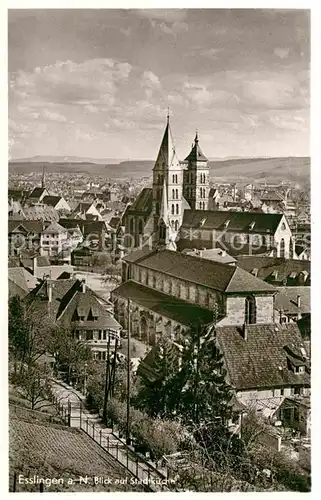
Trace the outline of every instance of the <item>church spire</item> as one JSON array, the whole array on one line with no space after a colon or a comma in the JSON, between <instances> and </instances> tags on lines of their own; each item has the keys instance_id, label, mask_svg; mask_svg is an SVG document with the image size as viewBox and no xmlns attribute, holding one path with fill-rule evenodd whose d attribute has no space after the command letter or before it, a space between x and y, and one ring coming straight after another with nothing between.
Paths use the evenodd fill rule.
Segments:
<instances>
[{"instance_id":1,"label":"church spire","mask_svg":"<svg viewBox=\"0 0 321 500\"><path fill-rule=\"evenodd\" d=\"M45 167L43 163L42 175L42 179L41 186L44 190L45 186Z\"/></svg>"}]
</instances>

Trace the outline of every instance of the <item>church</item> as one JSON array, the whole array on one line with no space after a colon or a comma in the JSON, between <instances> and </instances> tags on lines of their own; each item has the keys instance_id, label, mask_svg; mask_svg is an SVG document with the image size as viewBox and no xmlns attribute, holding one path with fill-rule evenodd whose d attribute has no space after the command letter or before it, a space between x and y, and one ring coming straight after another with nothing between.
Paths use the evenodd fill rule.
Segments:
<instances>
[{"instance_id":1,"label":"church","mask_svg":"<svg viewBox=\"0 0 321 500\"><path fill-rule=\"evenodd\" d=\"M185 210L207 210L209 197L209 169L208 160L201 150L197 132L191 150L184 161L179 161L175 148L170 123L169 116L167 116L167 123L153 170L153 181L152 188L144 188L140 193L132 205L127 208L124 214L125 237L124 246L128 248L135 248L148 241L154 248L159 246L176 251L175 241L182 223Z\"/></svg>"}]
</instances>

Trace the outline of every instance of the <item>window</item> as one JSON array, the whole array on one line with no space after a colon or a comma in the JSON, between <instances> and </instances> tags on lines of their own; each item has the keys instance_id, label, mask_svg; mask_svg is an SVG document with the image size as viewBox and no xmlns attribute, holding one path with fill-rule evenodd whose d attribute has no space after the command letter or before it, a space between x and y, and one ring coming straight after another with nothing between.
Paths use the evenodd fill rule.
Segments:
<instances>
[{"instance_id":1,"label":"window","mask_svg":"<svg viewBox=\"0 0 321 500\"><path fill-rule=\"evenodd\" d=\"M176 189L176 199L178 199L178 189Z\"/></svg>"},{"instance_id":2,"label":"window","mask_svg":"<svg viewBox=\"0 0 321 500\"><path fill-rule=\"evenodd\" d=\"M172 198L175 199L175 191L176 190L172 189Z\"/></svg>"},{"instance_id":3,"label":"window","mask_svg":"<svg viewBox=\"0 0 321 500\"><path fill-rule=\"evenodd\" d=\"M140 219L138 223L138 233L141 234L143 233L143 221Z\"/></svg>"},{"instance_id":4,"label":"window","mask_svg":"<svg viewBox=\"0 0 321 500\"><path fill-rule=\"evenodd\" d=\"M179 212L179 206L180 205L176 204L176 213L178 216Z\"/></svg>"},{"instance_id":5,"label":"window","mask_svg":"<svg viewBox=\"0 0 321 500\"><path fill-rule=\"evenodd\" d=\"M283 237L280 241L280 257L283 258L285 257L285 241Z\"/></svg>"},{"instance_id":6,"label":"window","mask_svg":"<svg viewBox=\"0 0 321 500\"><path fill-rule=\"evenodd\" d=\"M255 298L253 297L247 297L245 300L245 323L248 324L255 324L256 322L256 309Z\"/></svg>"},{"instance_id":7,"label":"window","mask_svg":"<svg viewBox=\"0 0 321 500\"><path fill-rule=\"evenodd\" d=\"M172 178L172 182L175 183L175 176L173 173Z\"/></svg>"},{"instance_id":8,"label":"window","mask_svg":"<svg viewBox=\"0 0 321 500\"><path fill-rule=\"evenodd\" d=\"M178 231L178 226L179 224L177 220L175 222L175 231Z\"/></svg>"},{"instance_id":9,"label":"window","mask_svg":"<svg viewBox=\"0 0 321 500\"><path fill-rule=\"evenodd\" d=\"M171 213L174 214L175 212L175 208L174 204L172 204L171 209Z\"/></svg>"}]
</instances>

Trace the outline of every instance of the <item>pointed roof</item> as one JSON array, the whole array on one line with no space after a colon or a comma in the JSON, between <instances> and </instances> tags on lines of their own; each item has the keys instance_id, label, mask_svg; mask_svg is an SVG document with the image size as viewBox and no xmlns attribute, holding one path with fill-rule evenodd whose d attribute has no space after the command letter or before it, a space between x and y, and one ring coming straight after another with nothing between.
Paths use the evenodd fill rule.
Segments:
<instances>
[{"instance_id":1,"label":"pointed roof","mask_svg":"<svg viewBox=\"0 0 321 500\"><path fill-rule=\"evenodd\" d=\"M170 126L169 120L169 116L167 116L167 122L165 130L157 158L154 168L161 167L169 168L173 164L174 158L178 164L179 162L175 150L173 142L173 138Z\"/></svg>"},{"instance_id":2,"label":"pointed roof","mask_svg":"<svg viewBox=\"0 0 321 500\"><path fill-rule=\"evenodd\" d=\"M192 147L192 149L188 156L185 159L185 161L202 161L207 162L208 160L203 153L199 145L198 135L197 131L196 134L194 144Z\"/></svg>"}]
</instances>

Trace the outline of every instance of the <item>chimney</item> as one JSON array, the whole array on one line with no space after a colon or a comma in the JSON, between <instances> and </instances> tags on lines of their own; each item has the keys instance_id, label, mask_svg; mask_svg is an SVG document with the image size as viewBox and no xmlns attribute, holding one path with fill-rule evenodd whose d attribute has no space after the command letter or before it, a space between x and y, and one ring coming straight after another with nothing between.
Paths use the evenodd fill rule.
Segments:
<instances>
[{"instance_id":1,"label":"chimney","mask_svg":"<svg viewBox=\"0 0 321 500\"><path fill-rule=\"evenodd\" d=\"M244 323L242 326L242 335L245 341L247 341L248 335L248 325Z\"/></svg>"},{"instance_id":2,"label":"chimney","mask_svg":"<svg viewBox=\"0 0 321 500\"><path fill-rule=\"evenodd\" d=\"M86 282L84 278L82 281L81 279L82 293L86 293Z\"/></svg>"},{"instance_id":3,"label":"chimney","mask_svg":"<svg viewBox=\"0 0 321 500\"><path fill-rule=\"evenodd\" d=\"M223 257L227 256L226 255L226 250L222 250L221 255Z\"/></svg>"},{"instance_id":4,"label":"chimney","mask_svg":"<svg viewBox=\"0 0 321 500\"><path fill-rule=\"evenodd\" d=\"M301 306L301 296L299 295L297 295L297 307L300 308Z\"/></svg>"},{"instance_id":5,"label":"chimney","mask_svg":"<svg viewBox=\"0 0 321 500\"><path fill-rule=\"evenodd\" d=\"M37 276L37 256L34 256L33 259L33 274L36 278Z\"/></svg>"}]
</instances>

